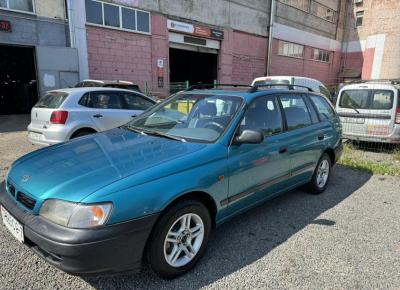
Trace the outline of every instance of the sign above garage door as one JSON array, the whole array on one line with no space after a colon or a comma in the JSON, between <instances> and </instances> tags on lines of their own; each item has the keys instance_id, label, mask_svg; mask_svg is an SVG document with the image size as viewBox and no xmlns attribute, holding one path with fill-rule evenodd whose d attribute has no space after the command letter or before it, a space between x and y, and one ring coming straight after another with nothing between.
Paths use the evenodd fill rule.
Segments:
<instances>
[{"instance_id":1,"label":"sign above garage door","mask_svg":"<svg viewBox=\"0 0 400 290\"><path fill-rule=\"evenodd\" d=\"M201 37L219 39L223 39L224 37L224 31L215 29L204 26L196 25L189 23L182 22L168 19L167 22L167 26L169 30L185 33L195 35Z\"/></svg>"}]
</instances>

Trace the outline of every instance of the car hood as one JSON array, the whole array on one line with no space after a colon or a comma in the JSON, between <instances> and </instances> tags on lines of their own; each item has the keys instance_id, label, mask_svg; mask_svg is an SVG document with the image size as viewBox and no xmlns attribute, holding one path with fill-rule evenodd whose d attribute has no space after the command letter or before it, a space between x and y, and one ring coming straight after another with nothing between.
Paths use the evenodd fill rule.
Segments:
<instances>
[{"instance_id":1,"label":"car hood","mask_svg":"<svg viewBox=\"0 0 400 290\"><path fill-rule=\"evenodd\" d=\"M187 143L164 138L138 134L121 128L83 137L64 143L40 149L24 156L14 163L9 174L9 179L17 189L39 200L54 198L78 202L99 189L123 178L198 151L206 147L208 145L195 143Z\"/></svg>"}]
</instances>

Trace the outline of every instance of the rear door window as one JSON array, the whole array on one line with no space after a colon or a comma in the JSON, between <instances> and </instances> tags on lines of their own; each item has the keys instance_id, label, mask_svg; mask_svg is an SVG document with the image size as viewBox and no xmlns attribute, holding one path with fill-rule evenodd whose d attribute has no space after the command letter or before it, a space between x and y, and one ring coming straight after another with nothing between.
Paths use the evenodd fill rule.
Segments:
<instances>
[{"instance_id":1,"label":"rear door window","mask_svg":"<svg viewBox=\"0 0 400 290\"><path fill-rule=\"evenodd\" d=\"M363 89L361 90L344 90L341 95L339 105L342 108L362 109L377 110L389 110L393 108L394 96L393 91L387 90L373 90Z\"/></svg>"},{"instance_id":2,"label":"rear door window","mask_svg":"<svg viewBox=\"0 0 400 290\"><path fill-rule=\"evenodd\" d=\"M152 106L154 105L154 103L141 96L135 94L129 93L121 93L121 96L124 103L124 108L130 110L146 110Z\"/></svg>"},{"instance_id":3,"label":"rear door window","mask_svg":"<svg viewBox=\"0 0 400 290\"><path fill-rule=\"evenodd\" d=\"M106 109L123 109L123 107L119 93L115 92L91 92L87 98L86 105L86 106L91 108Z\"/></svg>"},{"instance_id":4,"label":"rear door window","mask_svg":"<svg viewBox=\"0 0 400 290\"><path fill-rule=\"evenodd\" d=\"M38 101L34 107L39 108L49 108L54 109L59 108L68 96L68 94L67 93L59 92L50 92L44 96Z\"/></svg>"},{"instance_id":5,"label":"rear door window","mask_svg":"<svg viewBox=\"0 0 400 290\"><path fill-rule=\"evenodd\" d=\"M333 109L329 104L323 97L319 96L311 95L310 97L315 106L316 107L321 120L331 119L331 118L335 117L335 113Z\"/></svg>"},{"instance_id":6,"label":"rear door window","mask_svg":"<svg viewBox=\"0 0 400 290\"><path fill-rule=\"evenodd\" d=\"M280 97L280 101L284 110L288 130L292 130L308 126L312 124L310 114L307 106L303 98L299 95L286 95Z\"/></svg>"}]
</instances>

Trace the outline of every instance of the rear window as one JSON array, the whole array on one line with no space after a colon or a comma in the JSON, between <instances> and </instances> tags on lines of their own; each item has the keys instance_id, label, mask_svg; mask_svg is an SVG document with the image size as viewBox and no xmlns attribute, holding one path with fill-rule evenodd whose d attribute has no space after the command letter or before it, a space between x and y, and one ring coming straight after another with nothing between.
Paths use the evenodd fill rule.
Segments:
<instances>
[{"instance_id":1,"label":"rear window","mask_svg":"<svg viewBox=\"0 0 400 290\"><path fill-rule=\"evenodd\" d=\"M55 92L51 92L42 97L36 104L34 107L39 108L49 108L54 109L59 108L68 96L68 94L67 93Z\"/></svg>"},{"instance_id":2,"label":"rear window","mask_svg":"<svg viewBox=\"0 0 400 290\"><path fill-rule=\"evenodd\" d=\"M393 91L387 90L346 90L342 92L340 99L339 107L343 108L362 109L388 110L393 109L394 95Z\"/></svg>"},{"instance_id":3,"label":"rear window","mask_svg":"<svg viewBox=\"0 0 400 290\"><path fill-rule=\"evenodd\" d=\"M315 96L314 95L310 96L311 99L317 109L318 112L321 119L322 120L324 120L332 118L335 116L335 112L334 111L327 101L322 97L320 96Z\"/></svg>"}]
</instances>

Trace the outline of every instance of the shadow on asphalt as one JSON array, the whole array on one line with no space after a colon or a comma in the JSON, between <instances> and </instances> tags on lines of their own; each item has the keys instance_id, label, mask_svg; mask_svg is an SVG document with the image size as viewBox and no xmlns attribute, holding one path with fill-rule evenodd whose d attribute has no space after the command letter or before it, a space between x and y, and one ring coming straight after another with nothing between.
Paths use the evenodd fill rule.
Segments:
<instances>
[{"instance_id":1,"label":"shadow on asphalt","mask_svg":"<svg viewBox=\"0 0 400 290\"><path fill-rule=\"evenodd\" d=\"M174 289L197 289L208 285L239 270L265 256L275 248L289 239L294 235L310 224L326 227L334 226L336 221L319 218L324 212L336 206L360 188L373 176L368 173L354 170L338 165L333 172L331 183L326 192L321 195L311 195L301 190L293 190L239 216L217 228L213 233L206 254L195 268L185 275L174 280L161 280L145 266L140 274L122 275L106 277L98 277L82 278L96 289L122 289L126 288L155 289L165 288Z\"/></svg>"},{"instance_id":2,"label":"shadow on asphalt","mask_svg":"<svg viewBox=\"0 0 400 290\"><path fill-rule=\"evenodd\" d=\"M28 126L30 122L30 115L0 115L0 133L5 133L22 131L26 131Z\"/></svg>"}]
</instances>

